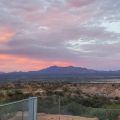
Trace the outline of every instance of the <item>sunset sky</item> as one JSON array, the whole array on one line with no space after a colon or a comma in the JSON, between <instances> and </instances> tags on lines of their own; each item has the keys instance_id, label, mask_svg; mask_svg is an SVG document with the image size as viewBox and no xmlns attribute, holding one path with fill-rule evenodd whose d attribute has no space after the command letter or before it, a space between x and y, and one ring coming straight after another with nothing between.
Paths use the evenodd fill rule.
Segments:
<instances>
[{"instance_id":1,"label":"sunset sky","mask_svg":"<svg viewBox=\"0 0 120 120\"><path fill-rule=\"evenodd\" d=\"M78 66L90 68L100 70L115 70L120 69L120 0L0 0L0 71L10 72L13 71L24 71L39 70L46 67L54 65L63 66Z\"/></svg>"}]
</instances>

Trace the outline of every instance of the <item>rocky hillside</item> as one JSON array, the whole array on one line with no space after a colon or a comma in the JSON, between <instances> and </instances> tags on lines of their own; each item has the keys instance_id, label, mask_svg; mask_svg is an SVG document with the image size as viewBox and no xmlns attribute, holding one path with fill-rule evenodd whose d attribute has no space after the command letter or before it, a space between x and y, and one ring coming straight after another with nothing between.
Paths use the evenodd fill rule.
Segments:
<instances>
[{"instance_id":1,"label":"rocky hillside","mask_svg":"<svg viewBox=\"0 0 120 120\"><path fill-rule=\"evenodd\" d=\"M88 95L92 96L97 95L97 96L112 97L120 97L120 83L62 83L60 82L56 83L52 83L33 81L35 82L21 82L9 83L4 85L0 85L0 93L3 97L5 94L5 97L8 91L8 95L9 94L13 94L17 92L15 91L20 92L23 94L27 94L40 95L48 95L59 93L63 95L67 95L84 96ZM12 93L11 92L12 90Z\"/></svg>"},{"instance_id":2,"label":"rocky hillside","mask_svg":"<svg viewBox=\"0 0 120 120\"><path fill-rule=\"evenodd\" d=\"M92 83L86 84L87 83L83 84L70 85L64 86L71 90L78 90L82 92L83 93L91 95L96 95L108 97L120 97L120 84L114 83L115 84L109 83L104 84L106 83Z\"/></svg>"}]
</instances>

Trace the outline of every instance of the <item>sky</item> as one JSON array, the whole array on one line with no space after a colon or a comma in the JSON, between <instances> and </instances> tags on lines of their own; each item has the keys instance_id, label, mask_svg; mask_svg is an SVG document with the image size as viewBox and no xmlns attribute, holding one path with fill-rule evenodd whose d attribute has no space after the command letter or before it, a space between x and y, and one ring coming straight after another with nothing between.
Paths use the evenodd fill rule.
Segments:
<instances>
[{"instance_id":1,"label":"sky","mask_svg":"<svg viewBox=\"0 0 120 120\"><path fill-rule=\"evenodd\" d=\"M115 70L120 69L120 0L0 0L0 71L10 72L13 71L28 71L39 70L46 67L54 65L63 66L78 66L90 68L98 70Z\"/></svg>"}]
</instances>

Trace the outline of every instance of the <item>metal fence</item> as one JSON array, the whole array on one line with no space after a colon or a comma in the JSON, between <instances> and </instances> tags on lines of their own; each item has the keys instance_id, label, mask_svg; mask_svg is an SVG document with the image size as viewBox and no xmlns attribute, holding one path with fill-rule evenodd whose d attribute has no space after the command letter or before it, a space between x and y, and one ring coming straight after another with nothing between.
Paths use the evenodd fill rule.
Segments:
<instances>
[{"instance_id":1,"label":"metal fence","mask_svg":"<svg viewBox=\"0 0 120 120\"><path fill-rule=\"evenodd\" d=\"M37 104L37 98L35 97L31 98L18 101L5 104L1 105L0 106L0 120L36 120L36 117L37 113L36 115L37 110L36 112Z\"/></svg>"},{"instance_id":2,"label":"metal fence","mask_svg":"<svg viewBox=\"0 0 120 120\"><path fill-rule=\"evenodd\" d=\"M74 100L69 99L69 97L52 96L47 97L45 96L43 97L38 97L38 120L69 120L83 120L82 116L83 118L84 116L84 120L86 119L86 120L90 119L88 120L120 120L120 109L111 109L97 108L87 107L75 102L74 101Z\"/></svg>"},{"instance_id":3,"label":"metal fence","mask_svg":"<svg viewBox=\"0 0 120 120\"><path fill-rule=\"evenodd\" d=\"M87 107L75 102L75 101L69 98L69 97L51 96L44 96L40 97L34 97L27 99L19 101L6 104L2 105L0 105L0 120L120 120L120 109L111 109L95 108ZM83 116L84 118L84 119L82 118Z\"/></svg>"}]
</instances>

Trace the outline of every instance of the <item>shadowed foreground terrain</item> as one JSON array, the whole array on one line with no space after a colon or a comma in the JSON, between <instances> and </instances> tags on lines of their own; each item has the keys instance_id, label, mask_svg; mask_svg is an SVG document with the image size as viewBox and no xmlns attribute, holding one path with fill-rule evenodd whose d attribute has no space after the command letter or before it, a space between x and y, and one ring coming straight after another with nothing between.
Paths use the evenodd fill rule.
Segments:
<instances>
[{"instance_id":1,"label":"shadowed foreground terrain","mask_svg":"<svg viewBox=\"0 0 120 120\"><path fill-rule=\"evenodd\" d=\"M16 82L4 84L0 85L0 90L1 88L0 95L0 102L3 103L22 99L27 98L33 96L37 96L38 98L38 113L39 117L41 113L41 115L40 120L44 120L48 119L49 120L53 120L59 118L58 114L62 114L61 119L82 120L98 120L96 119L103 120L107 120L105 119L114 120L119 120L120 110L120 84L118 83L70 83L58 81L56 82L40 82L36 81L26 82L22 82L18 81L20 82Z\"/></svg>"}]
</instances>

